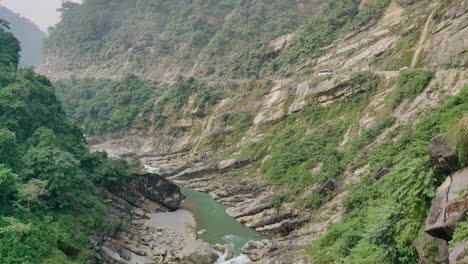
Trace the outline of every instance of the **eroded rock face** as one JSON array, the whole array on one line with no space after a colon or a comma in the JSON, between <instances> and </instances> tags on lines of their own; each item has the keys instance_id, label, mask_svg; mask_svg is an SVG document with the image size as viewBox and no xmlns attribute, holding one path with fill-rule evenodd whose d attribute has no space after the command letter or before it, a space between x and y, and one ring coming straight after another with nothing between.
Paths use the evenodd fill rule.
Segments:
<instances>
[{"instance_id":1,"label":"eroded rock face","mask_svg":"<svg viewBox=\"0 0 468 264\"><path fill-rule=\"evenodd\" d=\"M468 168L465 168L456 172L450 176L448 176L445 182L437 188L436 195L433 200L429 215L426 221L425 232L435 237L450 241L456 224L463 220L468 209L468 194L461 196L459 192L464 189L468 188Z\"/></svg>"},{"instance_id":2,"label":"eroded rock face","mask_svg":"<svg viewBox=\"0 0 468 264\"><path fill-rule=\"evenodd\" d=\"M437 166L446 173L450 173L457 170L459 168L457 155L454 149L449 145L447 135L445 134L439 134L430 140L428 147L429 154Z\"/></svg>"}]
</instances>

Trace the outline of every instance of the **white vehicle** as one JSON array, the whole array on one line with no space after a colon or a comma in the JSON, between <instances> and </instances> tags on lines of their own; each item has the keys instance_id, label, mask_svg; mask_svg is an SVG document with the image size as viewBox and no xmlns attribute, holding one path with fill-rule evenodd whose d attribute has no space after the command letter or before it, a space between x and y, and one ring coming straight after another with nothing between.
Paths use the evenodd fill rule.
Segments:
<instances>
[{"instance_id":1,"label":"white vehicle","mask_svg":"<svg viewBox=\"0 0 468 264\"><path fill-rule=\"evenodd\" d=\"M401 71L409 69L407 66L403 66L405 67L401 67L399 70Z\"/></svg>"},{"instance_id":2,"label":"white vehicle","mask_svg":"<svg viewBox=\"0 0 468 264\"><path fill-rule=\"evenodd\" d=\"M318 76L330 76L334 74L335 73L331 70L325 69L324 70L320 70L318 73Z\"/></svg>"}]
</instances>

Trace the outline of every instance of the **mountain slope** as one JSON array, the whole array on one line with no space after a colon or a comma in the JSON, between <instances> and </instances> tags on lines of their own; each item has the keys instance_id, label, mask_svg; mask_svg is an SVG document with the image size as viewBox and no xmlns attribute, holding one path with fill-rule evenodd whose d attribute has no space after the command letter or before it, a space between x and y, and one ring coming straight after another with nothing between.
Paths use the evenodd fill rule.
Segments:
<instances>
[{"instance_id":1,"label":"mountain slope","mask_svg":"<svg viewBox=\"0 0 468 264\"><path fill-rule=\"evenodd\" d=\"M159 80L174 80L179 74L211 79L266 78L276 79L305 74L323 67L354 69L398 70L401 66L410 66L416 45L422 46L421 64L441 67L448 64L459 67L466 67L466 29L463 25L466 8L461 1L450 1L446 3L418 1L396 3L388 0L361 1L254 1L155 1L141 0L133 2L88 0L83 5L68 3L62 9L64 19L55 27L45 45L45 52L38 70L55 79L72 75L91 77L106 77L117 78L127 72ZM418 37L432 10L435 10L429 24L427 39L418 42ZM341 65L348 58L359 65ZM455 22L447 24L443 20L449 20ZM381 17L387 9L387 17ZM389 65L385 62L394 60Z\"/></svg>"}]
</instances>

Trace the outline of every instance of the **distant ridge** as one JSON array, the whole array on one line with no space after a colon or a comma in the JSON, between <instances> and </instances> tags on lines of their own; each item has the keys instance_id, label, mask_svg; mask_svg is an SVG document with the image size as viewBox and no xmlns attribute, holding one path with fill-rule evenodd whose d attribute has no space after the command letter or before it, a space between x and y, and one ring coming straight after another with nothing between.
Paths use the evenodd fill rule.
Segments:
<instances>
[{"instance_id":1,"label":"distant ridge","mask_svg":"<svg viewBox=\"0 0 468 264\"><path fill-rule=\"evenodd\" d=\"M38 26L28 19L10 10L5 7L0 5L0 18L4 19L10 23L11 31L18 39L21 43L22 50L20 54L21 55L20 64L21 67L28 67L35 66L37 63L42 50L43 42L46 36L46 34L40 30Z\"/></svg>"}]
</instances>

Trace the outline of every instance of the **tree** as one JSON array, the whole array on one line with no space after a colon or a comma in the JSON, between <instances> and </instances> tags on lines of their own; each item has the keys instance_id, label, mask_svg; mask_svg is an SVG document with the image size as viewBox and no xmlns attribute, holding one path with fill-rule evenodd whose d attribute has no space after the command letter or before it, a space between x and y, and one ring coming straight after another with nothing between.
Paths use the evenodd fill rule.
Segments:
<instances>
[{"instance_id":1,"label":"tree","mask_svg":"<svg viewBox=\"0 0 468 264\"><path fill-rule=\"evenodd\" d=\"M16 191L16 186L19 181L19 177L17 174L13 173L11 169L6 168L3 164L0 164L0 203L1 205L5 205L9 200L10 196Z\"/></svg>"},{"instance_id":2,"label":"tree","mask_svg":"<svg viewBox=\"0 0 468 264\"><path fill-rule=\"evenodd\" d=\"M21 47L19 42L12 33L8 32L9 28L9 23L1 18L0 21L0 48L1 46L0 53L0 66L5 66L9 67L11 66L16 68L19 63L19 57L20 59L19 52L21 51Z\"/></svg>"},{"instance_id":3,"label":"tree","mask_svg":"<svg viewBox=\"0 0 468 264\"><path fill-rule=\"evenodd\" d=\"M26 207L27 209L31 209L45 206L45 202L42 198L48 195L48 191L47 191L46 187L49 181L36 179L31 179L28 183L24 184L20 184L17 189L18 193L17 194L17 203L18 205Z\"/></svg>"},{"instance_id":4,"label":"tree","mask_svg":"<svg viewBox=\"0 0 468 264\"><path fill-rule=\"evenodd\" d=\"M6 129L0 129L0 163L9 164L13 162L16 150L16 134Z\"/></svg>"},{"instance_id":5,"label":"tree","mask_svg":"<svg viewBox=\"0 0 468 264\"><path fill-rule=\"evenodd\" d=\"M67 152L51 147L34 148L33 146L27 153L24 158L24 162L26 167L25 172L25 177L32 179L34 178L47 181L47 185L46 188L50 195L52 206L61 208L73 206L79 204L81 201L83 190L87 189L90 186L80 168L79 162L75 159L73 155Z\"/></svg>"}]
</instances>

